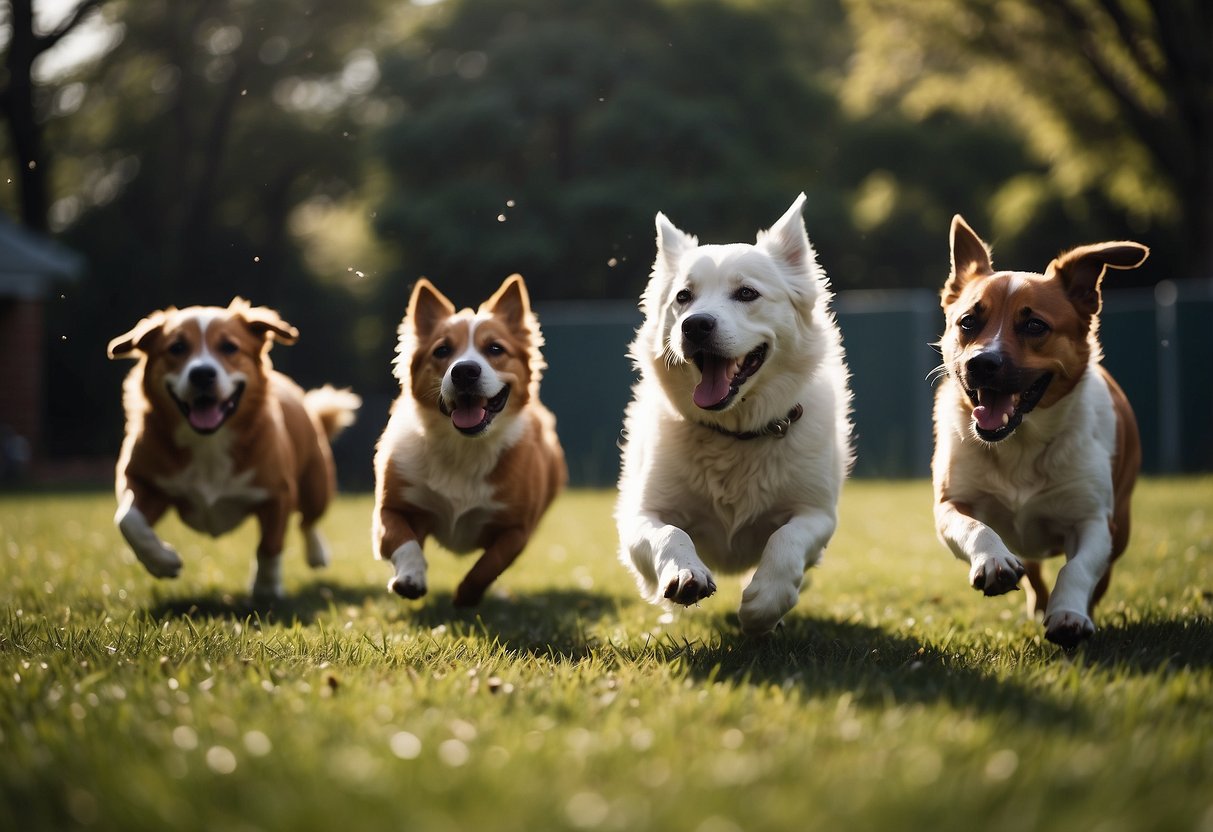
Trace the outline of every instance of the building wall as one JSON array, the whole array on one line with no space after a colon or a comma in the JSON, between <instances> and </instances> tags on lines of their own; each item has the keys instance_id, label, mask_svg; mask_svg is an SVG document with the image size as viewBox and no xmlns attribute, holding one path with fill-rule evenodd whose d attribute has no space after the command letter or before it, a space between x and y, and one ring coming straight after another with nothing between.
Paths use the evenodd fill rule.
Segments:
<instances>
[{"instance_id":1,"label":"building wall","mask_svg":"<svg viewBox=\"0 0 1213 832\"><path fill-rule=\"evenodd\" d=\"M42 435L42 386L44 331L42 301L5 298L0 300L0 443L13 442L13 434L24 439L35 456L40 446ZM4 446L0 444L0 453L4 453Z\"/></svg>"}]
</instances>

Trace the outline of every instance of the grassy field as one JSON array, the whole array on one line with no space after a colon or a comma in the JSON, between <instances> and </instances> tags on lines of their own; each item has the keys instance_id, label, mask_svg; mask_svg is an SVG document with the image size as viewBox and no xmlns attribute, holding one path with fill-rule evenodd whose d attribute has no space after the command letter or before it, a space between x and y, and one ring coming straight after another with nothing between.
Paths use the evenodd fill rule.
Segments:
<instances>
[{"instance_id":1,"label":"grassy field","mask_svg":"<svg viewBox=\"0 0 1213 832\"><path fill-rule=\"evenodd\" d=\"M369 496L344 497L323 524L338 560L326 573L309 573L293 536L285 569L291 601L253 611L244 595L255 537L251 524L219 542L199 537L171 518L160 526L187 562L181 579L158 583L143 572L111 526L112 498L104 495L0 496L0 829L433 830L933 830L1213 830L1213 478L1145 481L1136 498L1134 540L1098 613L1096 640L1069 657L1050 645L1022 611L1022 594L988 600L966 587L966 571L932 536L929 484L852 482L845 491L841 531L784 629L765 640L743 638L734 618L740 591L731 579L699 608L673 612L644 604L616 558L610 492L573 492L561 498L522 558L474 613L453 609L450 592L470 562L431 549L431 597L410 603L385 592L389 569L369 556Z\"/></svg>"}]
</instances>

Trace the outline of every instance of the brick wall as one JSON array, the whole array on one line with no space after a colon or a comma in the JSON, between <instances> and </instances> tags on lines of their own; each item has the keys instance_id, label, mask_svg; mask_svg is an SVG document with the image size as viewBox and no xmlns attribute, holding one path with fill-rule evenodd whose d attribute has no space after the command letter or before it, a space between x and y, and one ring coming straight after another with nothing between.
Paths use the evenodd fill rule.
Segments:
<instances>
[{"instance_id":1,"label":"brick wall","mask_svg":"<svg viewBox=\"0 0 1213 832\"><path fill-rule=\"evenodd\" d=\"M0 425L6 426L29 441L36 458L40 447L42 428L42 392L44 325L42 301L0 299Z\"/></svg>"}]
</instances>

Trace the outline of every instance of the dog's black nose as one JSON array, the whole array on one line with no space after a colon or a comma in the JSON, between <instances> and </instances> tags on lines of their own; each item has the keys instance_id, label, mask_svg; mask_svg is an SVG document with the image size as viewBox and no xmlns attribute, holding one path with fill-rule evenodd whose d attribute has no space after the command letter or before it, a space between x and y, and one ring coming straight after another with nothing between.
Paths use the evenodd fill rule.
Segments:
<instances>
[{"instance_id":1,"label":"dog's black nose","mask_svg":"<svg viewBox=\"0 0 1213 832\"><path fill-rule=\"evenodd\" d=\"M712 334L716 325L716 319L712 315L704 313L690 315L684 319L681 326L684 337L690 342L697 345L703 345Z\"/></svg>"},{"instance_id":2,"label":"dog's black nose","mask_svg":"<svg viewBox=\"0 0 1213 832\"><path fill-rule=\"evenodd\" d=\"M217 371L215 367L208 365L198 365L189 370L188 377L190 384L196 388L205 389L214 385L217 377Z\"/></svg>"},{"instance_id":3,"label":"dog's black nose","mask_svg":"<svg viewBox=\"0 0 1213 832\"><path fill-rule=\"evenodd\" d=\"M1004 364L1003 356L999 352L988 351L976 354L969 359L966 365L967 374L972 382L978 382L991 379L998 375Z\"/></svg>"},{"instance_id":4,"label":"dog's black nose","mask_svg":"<svg viewBox=\"0 0 1213 832\"><path fill-rule=\"evenodd\" d=\"M481 375L481 368L480 364L474 361L462 361L453 365L450 370L452 381L456 387L465 388L472 386L478 381Z\"/></svg>"}]
</instances>

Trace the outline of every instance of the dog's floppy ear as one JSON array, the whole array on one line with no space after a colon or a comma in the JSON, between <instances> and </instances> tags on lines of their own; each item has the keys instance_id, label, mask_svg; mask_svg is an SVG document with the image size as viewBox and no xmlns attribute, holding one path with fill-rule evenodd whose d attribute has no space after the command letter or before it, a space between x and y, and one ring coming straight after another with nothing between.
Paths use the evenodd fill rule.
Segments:
<instances>
[{"instance_id":1,"label":"dog's floppy ear","mask_svg":"<svg viewBox=\"0 0 1213 832\"><path fill-rule=\"evenodd\" d=\"M1147 259L1150 250L1145 246L1132 241L1116 241L1078 247L1063 254L1051 261L1046 271L1046 276L1059 278L1065 288L1069 299L1079 313L1085 316L1095 315L1101 307L1100 283L1108 267L1125 270L1137 268Z\"/></svg>"},{"instance_id":2,"label":"dog's floppy ear","mask_svg":"<svg viewBox=\"0 0 1213 832\"><path fill-rule=\"evenodd\" d=\"M410 321L417 335L422 338L432 332L439 323L454 314L456 310L454 304L440 292L425 278L421 278L415 285L406 311L406 320Z\"/></svg>"},{"instance_id":3,"label":"dog's floppy ear","mask_svg":"<svg viewBox=\"0 0 1213 832\"><path fill-rule=\"evenodd\" d=\"M950 231L951 273L945 284L941 297L942 304L945 308L958 298L964 287L971 279L992 274L993 270L988 246L965 221L961 215L957 214L953 218Z\"/></svg>"},{"instance_id":4,"label":"dog's floppy ear","mask_svg":"<svg viewBox=\"0 0 1213 832\"><path fill-rule=\"evenodd\" d=\"M802 210L807 198L802 191L782 217L765 232L760 232L757 239L758 244L766 247L771 256L793 268L802 268L813 258L803 219Z\"/></svg>"},{"instance_id":5,"label":"dog's floppy ear","mask_svg":"<svg viewBox=\"0 0 1213 832\"><path fill-rule=\"evenodd\" d=\"M175 307L170 307L165 310L158 310L138 322L131 330L111 340L107 347L107 356L112 359L134 357L132 353L139 352L146 353L154 340L159 337L168 318L169 313L176 311Z\"/></svg>"},{"instance_id":6,"label":"dog's floppy ear","mask_svg":"<svg viewBox=\"0 0 1213 832\"><path fill-rule=\"evenodd\" d=\"M530 310L529 297L522 275L515 273L507 278L493 295L481 305L480 310L502 318L513 329L525 329Z\"/></svg>"},{"instance_id":7,"label":"dog's floppy ear","mask_svg":"<svg viewBox=\"0 0 1213 832\"><path fill-rule=\"evenodd\" d=\"M269 338L286 345L296 343L299 334L297 329L282 319L278 312L267 307L254 307L244 298L237 296L229 303L228 311L238 314L244 319L249 330L260 337Z\"/></svg>"}]
</instances>

